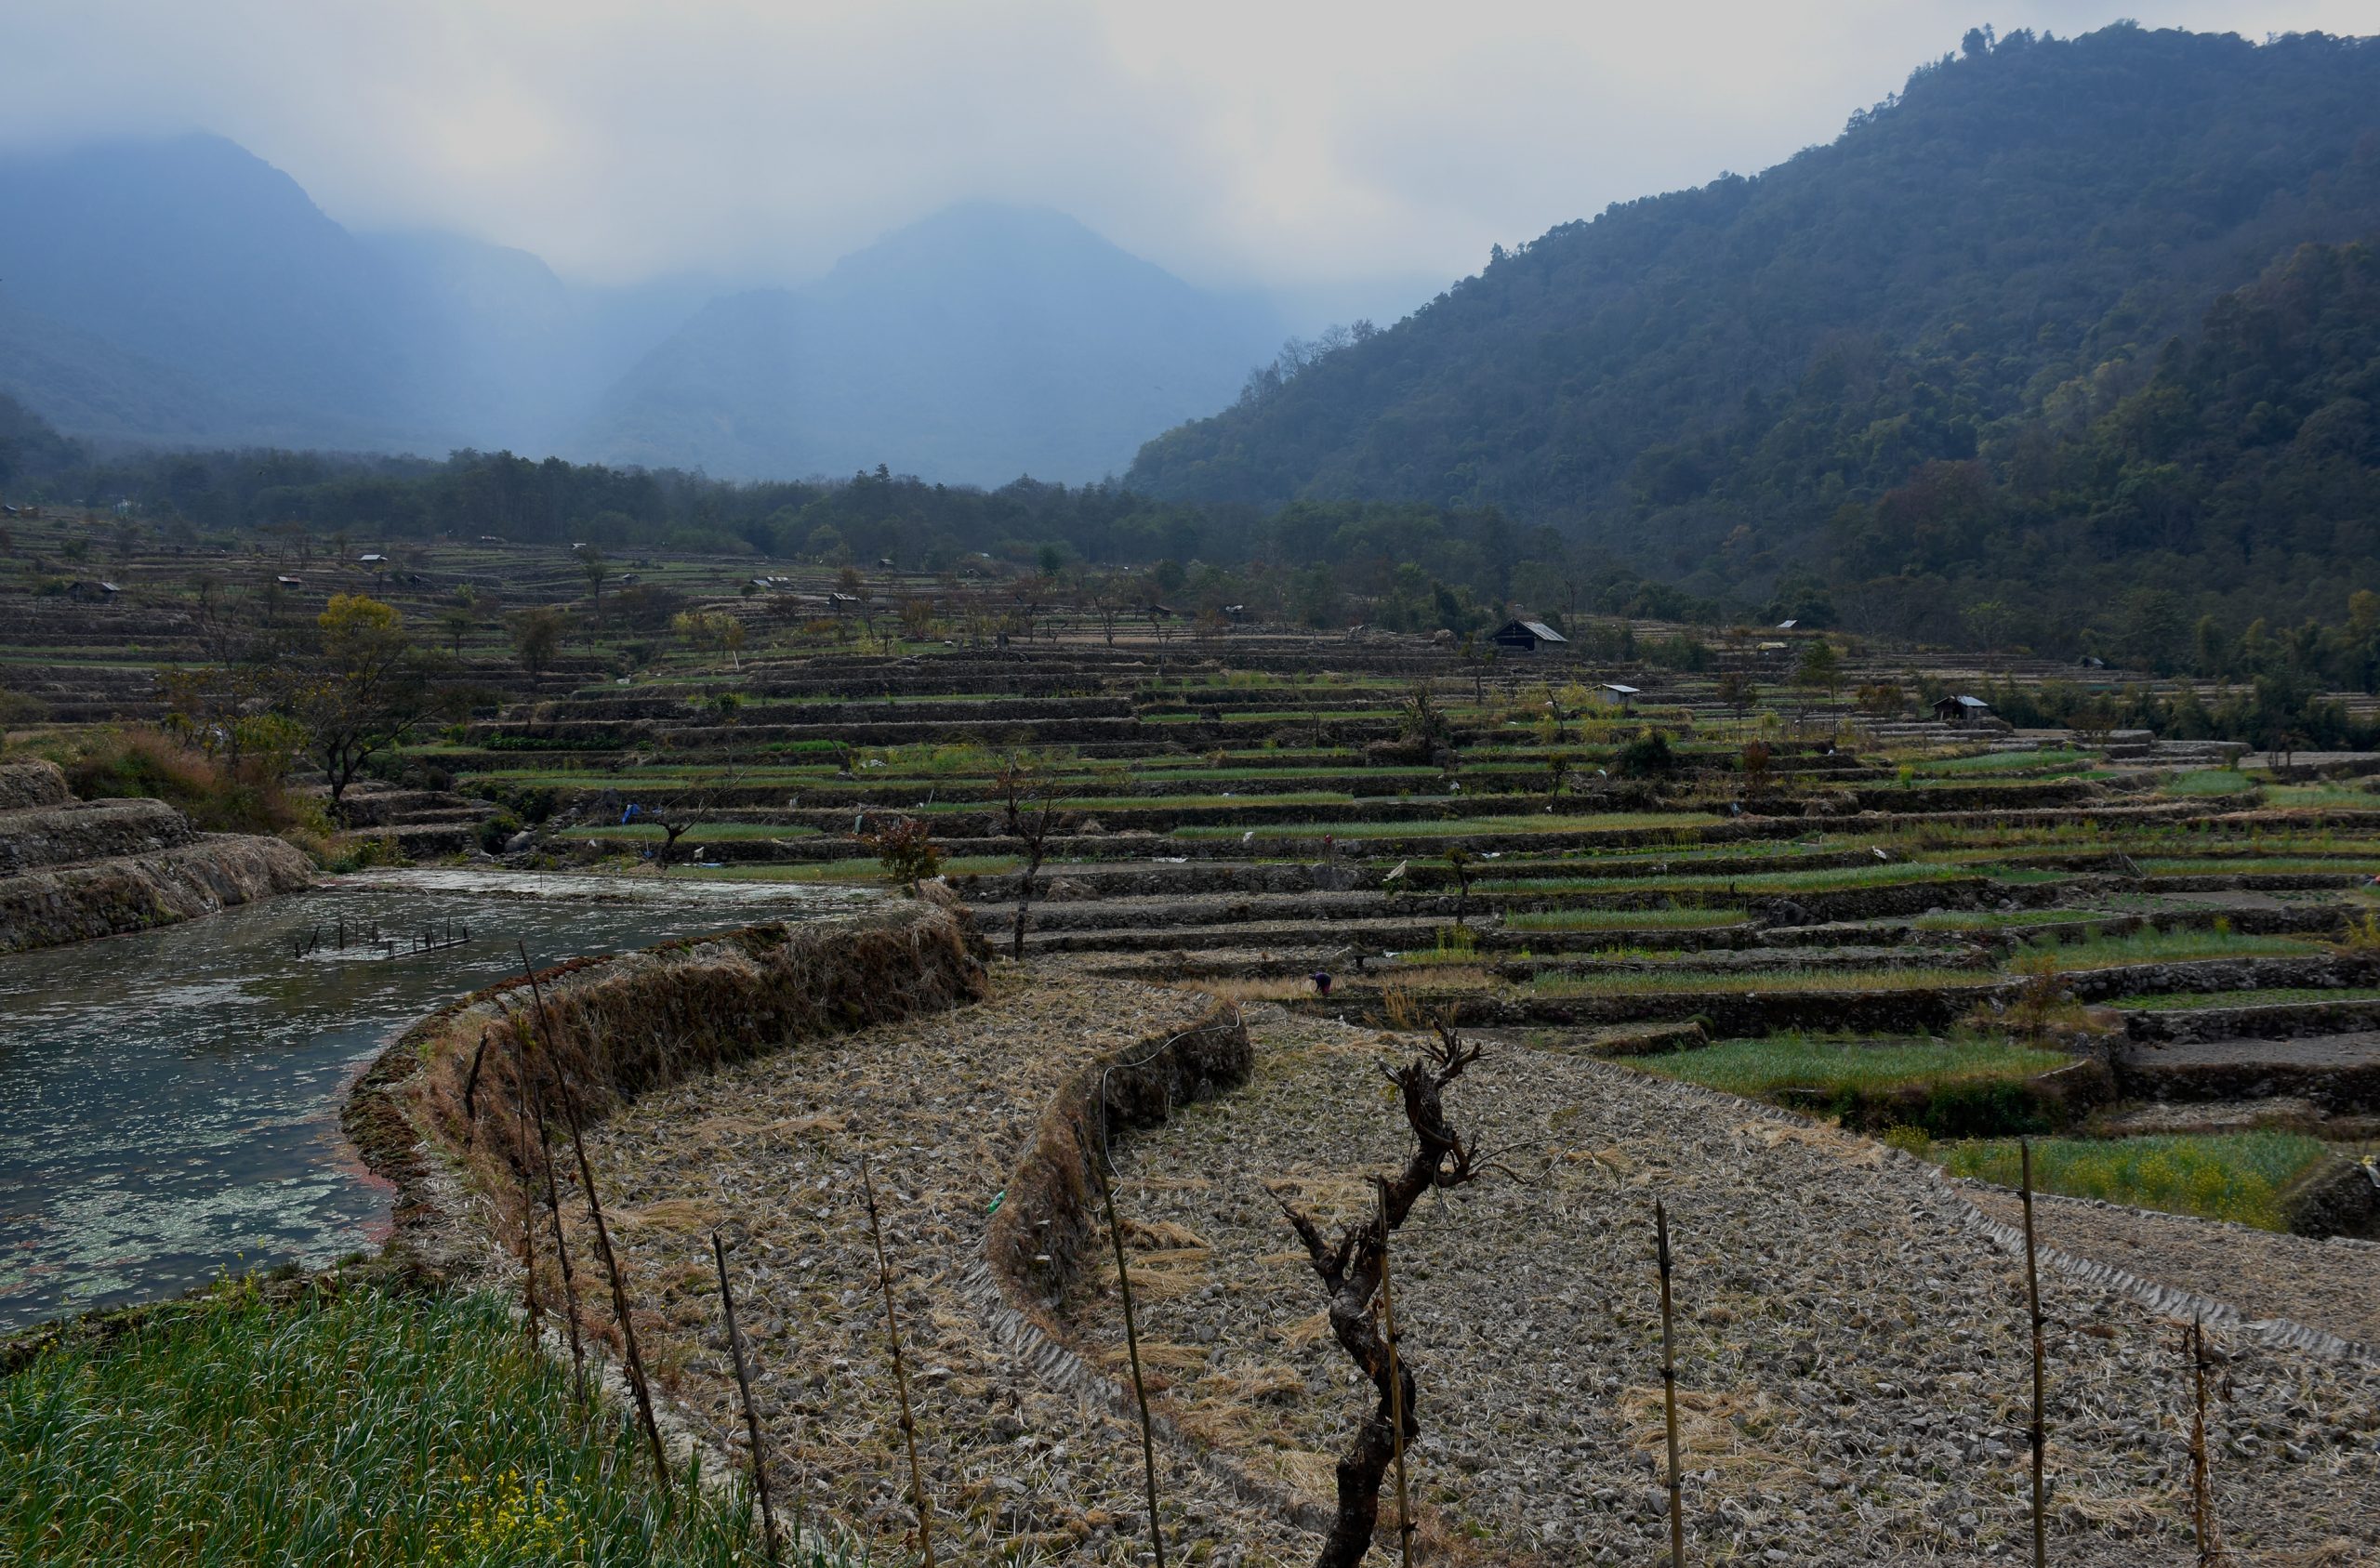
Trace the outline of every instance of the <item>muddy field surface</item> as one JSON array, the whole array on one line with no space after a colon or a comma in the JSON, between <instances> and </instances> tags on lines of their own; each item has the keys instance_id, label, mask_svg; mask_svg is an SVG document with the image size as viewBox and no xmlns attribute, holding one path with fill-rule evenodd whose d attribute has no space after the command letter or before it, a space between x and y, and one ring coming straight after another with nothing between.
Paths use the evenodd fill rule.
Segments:
<instances>
[{"instance_id":1,"label":"muddy field surface","mask_svg":"<svg viewBox=\"0 0 2380 1568\"><path fill-rule=\"evenodd\" d=\"M1653 1200L1667 1199L1673 1226L1689 1549L1700 1561L1972 1561L2025 1554L2028 1389L2022 1259L1995 1247L1937 1177L1871 1144L1603 1062L1499 1046L1448 1090L1448 1112L1510 1170L1422 1204L1398 1237L1395 1277L1401 1337L1419 1375L1421 1437L1412 1476L1428 1541L1462 1542L1500 1561L1651 1561L1665 1547ZM1177 1245L1139 1271L1143 1335L1177 1419L1248 1466L1320 1501L1360 1399L1347 1364L1325 1331L1319 1290L1271 1192L1344 1223L1370 1204L1361 1178L1401 1158L1407 1133L1374 1066L1408 1048L1390 1036L1251 1006L1258 1074L1250 1087L1129 1142L1121 1196L1130 1221L1164 1231ZM2116 1568L2189 1557L2185 1366L2174 1324L2125 1294L2046 1270L2053 1556ZM2259 1564L2380 1562L2380 1369L2216 1337L2227 1358L2213 1441L2218 1509L2236 1561ZM1112 1300L1077 1302L1085 1333L1121 1340Z\"/></svg>"},{"instance_id":2,"label":"muddy field surface","mask_svg":"<svg viewBox=\"0 0 2380 1568\"><path fill-rule=\"evenodd\" d=\"M896 1288L937 1548L944 1561L1135 1562L1147 1543L1138 1431L1103 1397L1107 1385L1025 1355L996 1327L1002 1311L980 1264L990 1214L1041 1114L1067 1074L1091 1060L1186 1026L1210 1005L1191 993L1092 981L1029 984L1009 970L988 1002L800 1048L642 1098L590 1137L590 1153L637 1294L644 1355L686 1414L721 1446L741 1449L741 1420L719 1319L707 1232L718 1225L734 1243L740 1309L758 1375L756 1398L768 1421L779 1509L823 1512L889 1546L915 1527L892 1371L856 1156L870 1152ZM1178 1445L1168 1446L1164 1502L1170 1540L1194 1561L1257 1565L1311 1561L1310 1538L1246 1500Z\"/></svg>"},{"instance_id":3,"label":"muddy field surface","mask_svg":"<svg viewBox=\"0 0 2380 1568\"><path fill-rule=\"evenodd\" d=\"M2380 1245L2347 1238L2315 1239L2105 1204L2046 1195L2036 1197L2036 1230L2042 1245L2120 1268L2143 1278L2224 1302L2251 1319L2284 1319L2369 1346L2380 1346ZM2020 1200L2004 1190L1972 1182L1962 1189L1981 1210L2006 1224L2021 1224Z\"/></svg>"},{"instance_id":4,"label":"muddy field surface","mask_svg":"<svg viewBox=\"0 0 2380 1568\"><path fill-rule=\"evenodd\" d=\"M2359 1031L2342 1034L2279 1039L2235 1038L2192 1041L2132 1043L2122 1048L2123 1059L2131 1065L2145 1068L2175 1068L2213 1065L2272 1066L2320 1071L2380 1069L2380 1031Z\"/></svg>"}]
</instances>

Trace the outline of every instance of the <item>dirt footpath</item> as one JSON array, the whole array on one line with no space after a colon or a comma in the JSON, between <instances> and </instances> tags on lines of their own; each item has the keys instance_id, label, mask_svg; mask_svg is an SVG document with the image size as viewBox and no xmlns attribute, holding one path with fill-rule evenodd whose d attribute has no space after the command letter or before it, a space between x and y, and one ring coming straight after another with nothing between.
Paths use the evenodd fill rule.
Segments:
<instances>
[{"instance_id":1,"label":"dirt footpath","mask_svg":"<svg viewBox=\"0 0 2380 1568\"><path fill-rule=\"evenodd\" d=\"M1501 1047L1448 1089L1448 1113L1510 1171L1421 1206L1397 1241L1396 1294L1401 1337L1418 1371L1422 1436L1413 1475L1429 1540L1472 1543L1499 1561L1651 1562L1665 1545L1652 1200L1668 1200L1675 1241L1689 1549L1699 1561L1978 1561L2029 1552L2024 1430L2029 1402L2022 1262L1990 1242L1938 1178L1865 1141L1774 1118L1743 1102L1590 1060ZM1262 1007L1248 1012L1258 1052L1254 1083L1127 1144L1122 1199L1132 1218L1180 1243L1142 1288L1142 1328L1181 1421L1254 1469L1321 1499L1358 1398L1346 1364L1324 1331L1319 1291L1267 1188L1340 1219L1369 1205L1360 1177L1401 1158L1406 1132L1374 1067L1401 1048L1374 1034ZM2186 1395L2176 1329L2129 1294L2046 1271L2053 1557L2110 1568L2189 1559ZM2213 1441L2218 1513L2240 1563L2380 1563L2380 1371L2229 1335ZM1121 1337L1111 1301L1081 1303L1091 1332ZM2261 1276L2285 1294L2280 1258Z\"/></svg>"}]
</instances>

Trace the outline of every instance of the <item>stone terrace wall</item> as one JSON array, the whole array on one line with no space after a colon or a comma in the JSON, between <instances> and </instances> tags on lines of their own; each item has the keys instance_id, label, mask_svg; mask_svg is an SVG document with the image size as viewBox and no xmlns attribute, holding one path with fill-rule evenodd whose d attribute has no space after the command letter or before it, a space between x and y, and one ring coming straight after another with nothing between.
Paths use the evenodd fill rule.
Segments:
<instances>
[{"instance_id":1,"label":"stone terrace wall","mask_svg":"<svg viewBox=\"0 0 2380 1568\"><path fill-rule=\"evenodd\" d=\"M160 800L130 799L73 802L60 770L45 760L0 765L0 953L16 952L173 923L236 904L300 889L311 881L312 865L301 852L278 838L198 834L180 813Z\"/></svg>"}]
</instances>

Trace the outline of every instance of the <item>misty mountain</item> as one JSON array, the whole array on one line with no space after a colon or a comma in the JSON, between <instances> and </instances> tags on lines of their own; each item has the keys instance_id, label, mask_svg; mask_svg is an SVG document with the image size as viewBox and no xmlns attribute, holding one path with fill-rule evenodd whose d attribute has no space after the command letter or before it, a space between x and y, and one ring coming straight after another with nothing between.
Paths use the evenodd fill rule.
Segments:
<instances>
[{"instance_id":1,"label":"misty mountain","mask_svg":"<svg viewBox=\"0 0 2380 1568\"><path fill-rule=\"evenodd\" d=\"M1119 468L1148 436L1228 398L1283 337L1282 319L1263 299L1200 292L1057 214L983 205L957 206L886 237L805 288L732 294L697 276L607 290L571 284L530 253L445 233L355 234L326 217L291 178L219 137L190 136L0 158L0 387L71 435L113 443L269 445L390 452L509 448L763 478L892 465L941 479L996 482L1019 474L1085 480Z\"/></svg>"},{"instance_id":2,"label":"misty mountain","mask_svg":"<svg viewBox=\"0 0 2380 1568\"><path fill-rule=\"evenodd\" d=\"M1806 573L1844 584L1909 569L1908 615L2033 574L2018 527L1947 578L1922 537L1924 507L1874 508L1933 465L1977 463L2000 477L2029 450L2085 426L2148 381L2168 338L2194 336L2218 297L2251 283L2299 245L2380 234L2380 43L2301 35L2267 43L2119 25L2074 41L1977 33L1834 139L1761 175L1622 204L1504 254L1403 323L1263 381L1236 404L1148 443L1129 481L1169 499L1278 504L1299 499L1369 498L1499 507L1521 520L1549 522L1702 595L1738 595ZM2027 526L2054 526L2056 507L2115 507L2116 468L2057 498L2030 491Z\"/></svg>"},{"instance_id":3,"label":"misty mountain","mask_svg":"<svg viewBox=\"0 0 2380 1568\"><path fill-rule=\"evenodd\" d=\"M608 391L587 444L598 456L642 464L694 461L721 477L777 477L851 472L889 459L929 479L994 483L1021 474L1070 482L1119 470L1147 435L1229 396L1284 336L1280 314L1264 300L1200 291L1055 212L972 204L948 208L843 259L820 282L800 290L762 289L716 300Z\"/></svg>"},{"instance_id":4,"label":"misty mountain","mask_svg":"<svg viewBox=\"0 0 2380 1568\"><path fill-rule=\"evenodd\" d=\"M0 159L0 385L73 432L116 439L384 444L419 437L409 392L422 374L363 245L317 209L292 179L225 140L197 136Z\"/></svg>"},{"instance_id":5,"label":"misty mountain","mask_svg":"<svg viewBox=\"0 0 2380 1568\"><path fill-rule=\"evenodd\" d=\"M391 318L403 324L416 379L408 393L417 422L445 434L436 449L468 446L543 454L569 450L603 389L707 302L719 287L704 279L678 277L621 288L597 289L568 285L534 254L446 232L363 235L362 243L378 271L375 283Z\"/></svg>"},{"instance_id":6,"label":"misty mountain","mask_svg":"<svg viewBox=\"0 0 2380 1568\"><path fill-rule=\"evenodd\" d=\"M626 290L572 288L531 254L451 234L355 235L322 213L288 176L219 137L193 136L0 157L0 384L70 433L116 442L260 444L441 452L464 444L549 450L585 421L602 389L717 292L698 280L670 280Z\"/></svg>"}]
</instances>

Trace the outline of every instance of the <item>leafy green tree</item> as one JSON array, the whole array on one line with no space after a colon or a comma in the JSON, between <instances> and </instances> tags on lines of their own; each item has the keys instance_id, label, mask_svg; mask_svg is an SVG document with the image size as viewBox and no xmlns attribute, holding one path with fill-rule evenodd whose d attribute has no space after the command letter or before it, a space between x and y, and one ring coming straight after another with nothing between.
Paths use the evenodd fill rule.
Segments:
<instances>
[{"instance_id":1,"label":"leafy green tree","mask_svg":"<svg viewBox=\"0 0 2380 1568\"><path fill-rule=\"evenodd\" d=\"M588 584L590 602L590 614L600 623L602 604L601 597L602 586L613 573L612 564L600 548L591 543L576 552L578 572Z\"/></svg>"},{"instance_id":2,"label":"leafy green tree","mask_svg":"<svg viewBox=\"0 0 2380 1568\"><path fill-rule=\"evenodd\" d=\"M722 611L685 611L673 617L672 629L698 651L707 653L727 652L734 668L740 670L738 652L746 640L746 626L737 616Z\"/></svg>"},{"instance_id":3,"label":"leafy green tree","mask_svg":"<svg viewBox=\"0 0 2380 1568\"><path fill-rule=\"evenodd\" d=\"M570 626L569 613L554 606L536 606L522 611L512 620L512 639L516 658L534 684L541 684L545 673L551 668Z\"/></svg>"},{"instance_id":4,"label":"leafy green tree","mask_svg":"<svg viewBox=\"0 0 2380 1568\"><path fill-rule=\"evenodd\" d=\"M1841 677L1840 658L1832 644L1824 639L1811 640L1804 649L1796 664L1794 684L1806 691L1827 692L1831 697L1838 688Z\"/></svg>"},{"instance_id":5,"label":"leafy green tree","mask_svg":"<svg viewBox=\"0 0 2380 1568\"><path fill-rule=\"evenodd\" d=\"M296 677L284 692L284 705L304 729L310 758L323 769L334 814L344 819L346 793L370 758L405 741L436 706L427 671L396 608L364 595L334 595L315 623L319 662L313 670Z\"/></svg>"}]
</instances>

